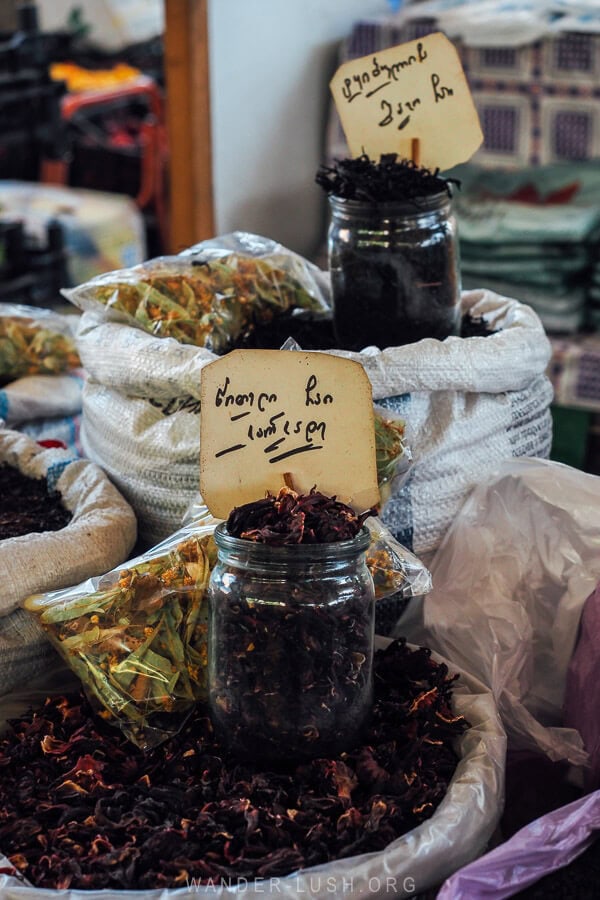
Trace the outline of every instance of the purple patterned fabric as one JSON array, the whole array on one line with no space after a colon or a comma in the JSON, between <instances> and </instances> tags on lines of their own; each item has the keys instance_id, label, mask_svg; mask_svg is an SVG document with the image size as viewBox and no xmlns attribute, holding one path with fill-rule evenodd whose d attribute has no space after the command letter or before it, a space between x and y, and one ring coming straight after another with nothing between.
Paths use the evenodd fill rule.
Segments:
<instances>
[{"instance_id":1,"label":"purple patterned fabric","mask_svg":"<svg viewBox=\"0 0 600 900\"><path fill-rule=\"evenodd\" d=\"M511 167L600 158L600 34L566 33L520 47L468 47L455 40L482 124L484 143L472 160L475 164ZM349 59L367 55L423 36L439 29L434 18L413 19L400 27L389 22L357 21L349 38L342 47L340 63ZM329 160L347 155L346 143L335 108L332 104L327 155Z\"/></svg>"}]
</instances>

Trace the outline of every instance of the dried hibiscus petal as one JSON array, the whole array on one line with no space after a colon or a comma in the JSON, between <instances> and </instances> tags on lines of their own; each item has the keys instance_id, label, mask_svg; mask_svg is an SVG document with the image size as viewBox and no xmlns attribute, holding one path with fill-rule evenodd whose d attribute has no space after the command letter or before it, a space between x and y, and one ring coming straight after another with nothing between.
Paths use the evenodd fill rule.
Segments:
<instances>
[{"instance_id":1,"label":"dried hibiscus petal","mask_svg":"<svg viewBox=\"0 0 600 900\"><path fill-rule=\"evenodd\" d=\"M276 497L272 496L234 508L227 519L227 531L231 536L272 545L303 543L325 543L352 539L359 533L366 519L375 512L372 508L358 516L349 506L314 489L307 494L300 494L287 487L283 487Z\"/></svg>"}]
</instances>

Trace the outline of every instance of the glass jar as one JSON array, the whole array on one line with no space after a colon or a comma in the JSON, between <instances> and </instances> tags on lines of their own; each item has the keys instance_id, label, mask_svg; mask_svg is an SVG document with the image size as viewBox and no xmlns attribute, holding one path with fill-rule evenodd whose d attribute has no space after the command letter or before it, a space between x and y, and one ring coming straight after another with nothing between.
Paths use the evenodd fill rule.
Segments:
<instances>
[{"instance_id":1,"label":"glass jar","mask_svg":"<svg viewBox=\"0 0 600 900\"><path fill-rule=\"evenodd\" d=\"M331 218L328 236L328 251L332 290L334 331L337 346L343 349L360 350L369 344L382 348L414 342L426 337L442 339L459 332L461 286L456 221L452 212L452 199L445 191L408 202L373 202L349 200L329 195Z\"/></svg>"},{"instance_id":2,"label":"glass jar","mask_svg":"<svg viewBox=\"0 0 600 900\"><path fill-rule=\"evenodd\" d=\"M372 707L375 591L365 558L371 535L366 527L352 540L322 544L271 546L229 536L223 523L214 532L219 555L209 583L209 700L213 722L221 739L240 756L274 761L334 755L355 742Z\"/></svg>"}]
</instances>

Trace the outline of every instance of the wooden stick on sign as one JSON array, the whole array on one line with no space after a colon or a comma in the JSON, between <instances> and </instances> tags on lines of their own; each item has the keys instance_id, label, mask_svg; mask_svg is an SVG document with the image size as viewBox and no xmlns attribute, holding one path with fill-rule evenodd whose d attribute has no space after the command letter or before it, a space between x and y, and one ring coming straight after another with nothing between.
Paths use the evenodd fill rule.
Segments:
<instances>
[{"instance_id":1,"label":"wooden stick on sign","mask_svg":"<svg viewBox=\"0 0 600 900\"><path fill-rule=\"evenodd\" d=\"M416 166L420 166L420 138L411 138L411 158Z\"/></svg>"}]
</instances>

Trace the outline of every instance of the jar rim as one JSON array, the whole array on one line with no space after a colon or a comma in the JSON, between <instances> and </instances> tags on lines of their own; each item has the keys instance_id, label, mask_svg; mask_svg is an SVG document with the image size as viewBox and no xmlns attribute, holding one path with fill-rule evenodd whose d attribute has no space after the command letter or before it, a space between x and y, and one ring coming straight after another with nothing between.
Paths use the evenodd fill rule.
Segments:
<instances>
[{"instance_id":1,"label":"jar rim","mask_svg":"<svg viewBox=\"0 0 600 900\"><path fill-rule=\"evenodd\" d=\"M332 194L327 195L331 208L337 211L346 211L350 213L365 212L381 215L390 214L416 214L439 209L451 205L453 198L445 189L435 193L421 195L412 199L400 199L378 200L347 198Z\"/></svg>"},{"instance_id":2,"label":"jar rim","mask_svg":"<svg viewBox=\"0 0 600 900\"><path fill-rule=\"evenodd\" d=\"M269 560L275 563L302 563L312 561L338 560L341 558L352 557L366 550L371 542L371 534L367 526L363 525L361 529L356 536L348 540L322 543L288 544L275 546L268 544L235 537L229 534L225 522L221 522L216 528L213 536L218 549L236 552L251 553L256 560Z\"/></svg>"}]
</instances>

